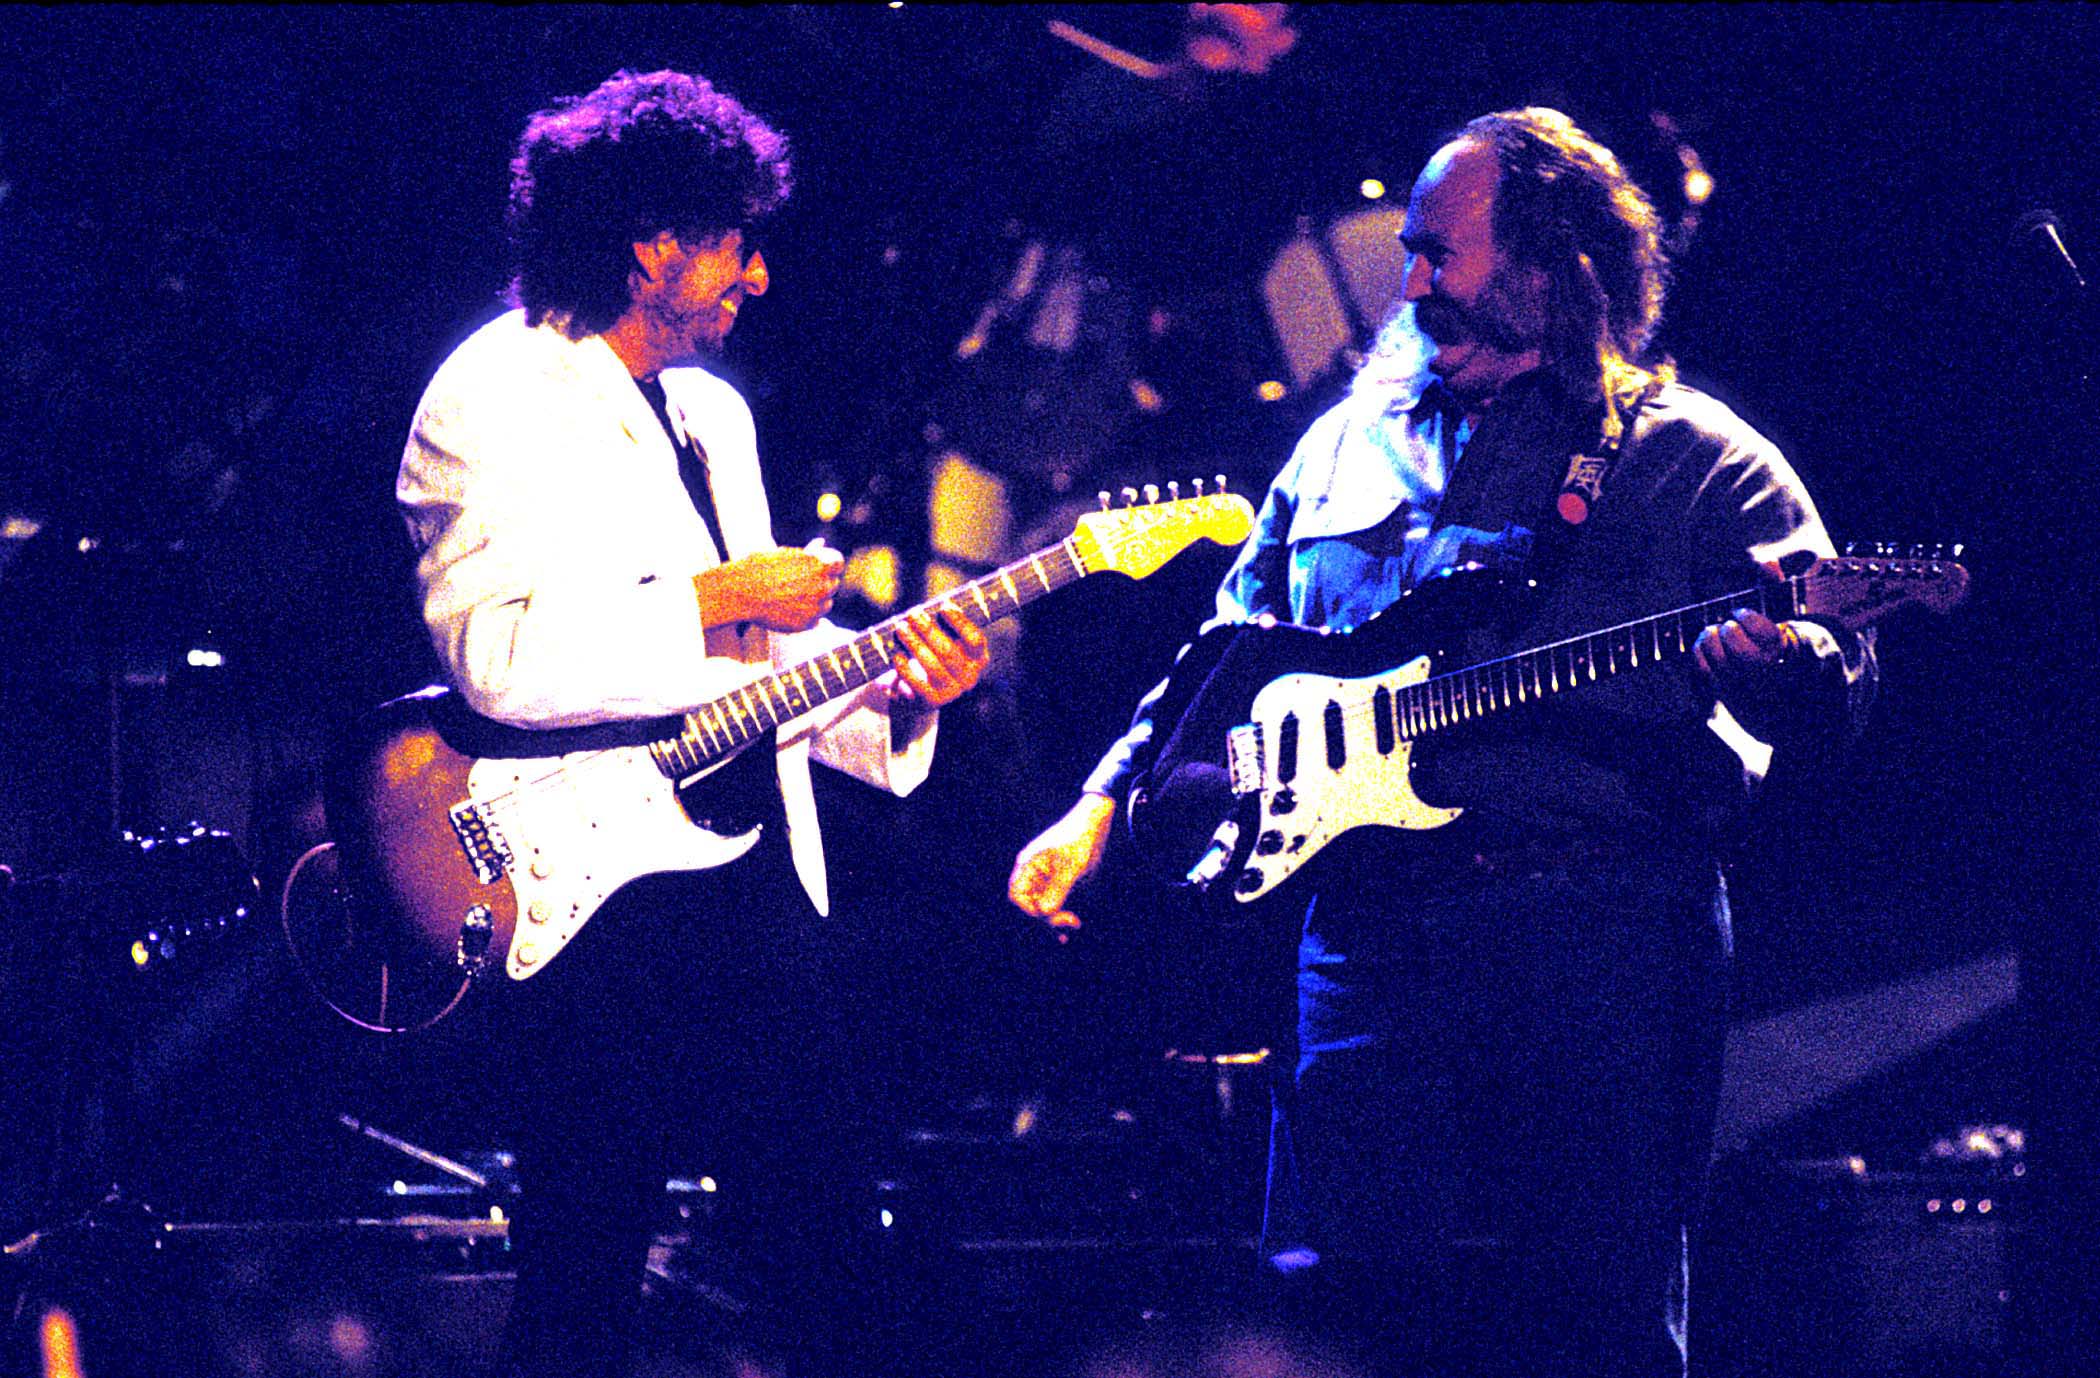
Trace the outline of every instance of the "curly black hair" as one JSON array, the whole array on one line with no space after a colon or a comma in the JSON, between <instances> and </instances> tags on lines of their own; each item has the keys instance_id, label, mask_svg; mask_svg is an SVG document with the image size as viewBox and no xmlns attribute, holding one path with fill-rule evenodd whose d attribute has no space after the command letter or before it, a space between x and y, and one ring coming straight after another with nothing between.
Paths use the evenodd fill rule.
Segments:
<instances>
[{"instance_id":1,"label":"curly black hair","mask_svg":"<svg viewBox=\"0 0 2100 1378\"><path fill-rule=\"evenodd\" d=\"M692 246L760 222L786 200L793 188L787 141L775 129L702 78L666 70L644 74L622 69L586 96L566 98L529 117L513 158L507 223L515 266L510 296L534 325L550 320L573 338L604 332L628 309L634 244L668 230Z\"/></svg>"}]
</instances>

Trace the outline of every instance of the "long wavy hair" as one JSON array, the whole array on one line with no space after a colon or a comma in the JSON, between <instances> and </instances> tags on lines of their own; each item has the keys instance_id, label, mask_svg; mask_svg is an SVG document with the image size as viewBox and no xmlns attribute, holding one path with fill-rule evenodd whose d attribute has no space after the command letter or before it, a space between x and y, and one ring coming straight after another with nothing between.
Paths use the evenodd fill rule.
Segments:
<instances>
[{"instance_id":1,"label":"long wavy hair","mask_svg":"<svg viewBox=\"0 0 2100 1378\"><path fill-rule=\"evenodd\" d=\"M1545 279L1546 362L1572 397L1604 401L1610 427L1629 396L1674 374L1670 361L1651 355L1669 281L1669 268L1656 207L1609 150L1557 109L1533 107L1491 113L1470 121L1455 135L1492 148L1501 168L1492 214L1497 245L1516 265L1538 269Z\"/></svg>"},{"instance_id":2,"label":"long wavy hair","mask_svg":"<svg viewBox=\"0 0 2100 1378\"><path fill-rule=\"evenodd\" d=\"M632 246L667 230L692 245L762 221L787 199L793 185L786 138L703 78L667 71L640 74L622 69L586 96L566 98L530 116L513 157L507 221L514 267L510 296L534 325L550 320L574 339L603 332L630 306L629 275L636 268Z\"/></svg>"}]
</instances>

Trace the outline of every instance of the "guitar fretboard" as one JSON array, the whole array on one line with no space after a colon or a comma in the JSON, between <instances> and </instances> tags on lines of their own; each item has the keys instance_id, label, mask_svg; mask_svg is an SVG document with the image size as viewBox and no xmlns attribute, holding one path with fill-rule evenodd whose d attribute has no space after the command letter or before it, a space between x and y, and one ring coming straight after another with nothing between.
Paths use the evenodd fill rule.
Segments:
<instances>
[{"instance_id":1,"label":"guitar fretboard","mask_svg":"<svg viewBox=\"0 0 2100 1378\"><path fill-rule=\"evenodd\" d=\"M665 776L681 782L781 725L888 672L902 652L897 633L897 625L916 612L954 606L981 627L1011 614L1026 603L1088 575L1076 540L1068 540L1005 566L906 613L877 624L836 649L792 667L777 671L686 713L680 734L651 743L650 753Z\"/></svg>"},{"instance_id":2,"label":"guitar fretboard","mask_svg":"<svg viewBox=\"0 0 2100 1378\"><path fill-rule=\"evenodd\" d=\"M1742 591L1446 673L1395 690L1382 686L1375 690L1371 706L1382 750L1388 737L1408 741L1529 703L1636 668L1689 655L1702 630L1728 620L1738 609L1754 608L1776 621L1798 616L1802 595L1800 578Z\"/></svg>"}]
</instances>

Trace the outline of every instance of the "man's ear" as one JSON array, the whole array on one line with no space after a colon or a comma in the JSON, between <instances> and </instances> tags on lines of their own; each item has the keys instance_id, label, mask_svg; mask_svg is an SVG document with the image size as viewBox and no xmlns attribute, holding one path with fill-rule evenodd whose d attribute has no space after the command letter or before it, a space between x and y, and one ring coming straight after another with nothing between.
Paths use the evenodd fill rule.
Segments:
<instances>
[{"instance_id":1,"label":"man's ear","mask_svg":"<svg viewBox=\"0 0 2100 1378\"><path fill-rule=\"evenodd\" d=\"M668 264L677 258L681 251L676 235L667 230L659 232L653 239L632 242L632 249L636 263L636 269L646 279L653 282L662 280Z\"/></svg>"}]
</instances>

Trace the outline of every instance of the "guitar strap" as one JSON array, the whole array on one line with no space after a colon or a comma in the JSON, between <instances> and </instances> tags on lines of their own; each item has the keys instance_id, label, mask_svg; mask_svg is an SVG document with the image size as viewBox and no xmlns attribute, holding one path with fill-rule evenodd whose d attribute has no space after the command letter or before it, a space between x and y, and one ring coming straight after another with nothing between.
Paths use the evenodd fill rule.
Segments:
<instances>
[{"instance_id":1,"label":"guitar strap","mask_svg":"<svg viewBox=\"0 0 2100 1378\"><path fill-rule=\"evenodd\" d=\"M1639 413L1662 387L1660 381L1652 380L1625 401L1608 400L1592 443L1572 453L1553 505L1554 519L1543 522L1537 538L1531 574L1542 586L1560 572L1582 527L1591 519L1604 494L1605 485Z\"/></svg>"},{"instance_id":2,"label":"guitar strap","mask_svg":"<svg viewBox=\"0 0 2100 1378\"><path fill-rule=\"evenodd\" d=\"M660 424L678 456L681 480L697 513L701 516L713 541L718 559L724 563L728 561L727 547L713 498L706 454L697 441L686 439L672 423L668 413L666 394L659 379L637 379L637 385L650 403Z\"/></svg>"}]
</instances>

